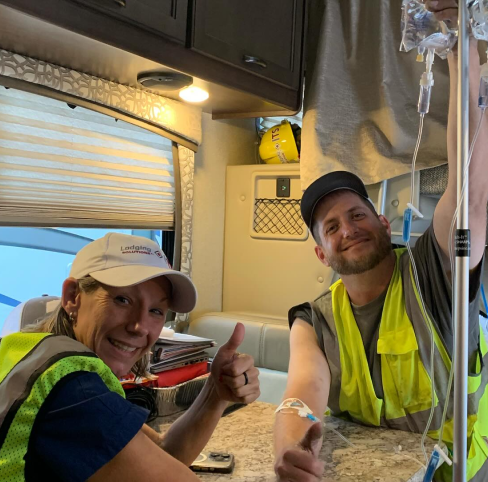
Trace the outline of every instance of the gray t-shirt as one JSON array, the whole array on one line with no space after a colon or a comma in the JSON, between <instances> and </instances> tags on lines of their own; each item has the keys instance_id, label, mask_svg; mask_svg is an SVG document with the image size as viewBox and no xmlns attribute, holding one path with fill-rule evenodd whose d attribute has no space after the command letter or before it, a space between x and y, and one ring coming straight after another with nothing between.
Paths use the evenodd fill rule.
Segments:
<instances>
[{"instance_id":1,"label":"gray t-shirt","mask_svg":"<svg viewBox=\"0 0 488 482\"><path fill-rule=\"evenodd\" d=\"M379 336L379 329L382 313L383 306L385 301L388 289L386 289L382 294L375 299L365 305L359 306L351 303L351 308L361 335L371 373L373 373L375 363L379 361L375 348L377 344Z\"/></svg>"},{"instance_id":2,"label":"gray t-shirt","mask_svg":"<svg viewBox=\"0 0 488 482\"><path fill-rule=\"evenodd\" d=\"M440 337L443 341L450 356L452 357L453 341L451 297L451 284L443 268L442 254L434 235L433 224L427 231L421 236L414 247L413 252L418 274L421 292L427 309ZM352 310L361 335L377 395L381 397L381 378L380 357L376 349L383 306L387 290L377 298L364 306L352 306ZM332 312L324 309L331 292L328 290L314 301L295 306L288 311L290 328L296 318L300 318L314 326L321 347L325 355L324 337L336 337L335 331L327 321L328 316L332 316ZM470 307L469 352L470 360L474 360L479 348L479 301L480 281L483 262L470 275ZM410 260L403 258L409 254L405 252L402 256L402 277L404 288L407 313L410 315L414 308L412 304L417 302L410 287L409 280L405 283L404 274Z\"/></svg>"}]
</instances>

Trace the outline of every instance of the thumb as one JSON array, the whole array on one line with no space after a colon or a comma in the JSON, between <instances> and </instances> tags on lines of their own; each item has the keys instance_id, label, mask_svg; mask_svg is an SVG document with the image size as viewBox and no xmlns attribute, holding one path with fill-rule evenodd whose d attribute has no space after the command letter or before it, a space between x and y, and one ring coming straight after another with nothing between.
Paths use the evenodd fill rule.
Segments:
<instances>
[{"instance_id":1,"label":"thumb","mask_svg":"<svg viewBox=\"0 0 488 482\"><path fill-rule=\"evenodd\" d=\"M237 323L231 336L227 342L221 346L219 351L226 352L227 355L231 355L235 353L237 349L241 344L244 339L245 331L245 326L241 323Z\"/></svg>"},{"instance_id":2,"label":"thumb","mask_svg":"<svg viewBox=\"0 0 488 482\"><path fill-rule=\"evenodd\" d=\"M298 444L300 448L309 452L313 453L313 446L322 436L322 422L317 422L312 425L308 429L304 436Z\"/></svg>"}]
</instances>

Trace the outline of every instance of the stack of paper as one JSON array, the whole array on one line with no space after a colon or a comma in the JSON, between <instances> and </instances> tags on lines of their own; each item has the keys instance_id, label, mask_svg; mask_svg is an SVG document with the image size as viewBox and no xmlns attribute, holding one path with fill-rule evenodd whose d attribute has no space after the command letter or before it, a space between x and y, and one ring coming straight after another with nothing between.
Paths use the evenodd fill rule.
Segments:
<instances>
[{"instance_id":1,"label":"stack of paper","mask_svg":"<svg viewBox=\"0 0 488 482\"><path fill-rule=\"evenodd\" d=\"M216 345L215 340L184 334L175 333L170 337L160 337L154 347L152 361L150 368L151 373L157 373L165 371L208 360L208 354L205 350Z\"/></svg>"}]
</instances>

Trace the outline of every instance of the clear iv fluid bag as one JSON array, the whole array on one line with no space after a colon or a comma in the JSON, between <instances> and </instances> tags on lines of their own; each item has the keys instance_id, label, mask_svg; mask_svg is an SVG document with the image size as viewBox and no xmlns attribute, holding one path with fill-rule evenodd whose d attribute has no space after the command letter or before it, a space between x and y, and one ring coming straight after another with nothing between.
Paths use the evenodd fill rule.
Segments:
<instances>
[{"instance_id":1,"label":"clear iv fluid bag","mask_svg":"<svg viewBox=\"0 0 488 482\"><path fill-rule=\"evenodd\" d=\"M477 0L470 2L468 7L471 26L474 37L480 40L488 41L488 0Z\"/></svg>"},{"instance_id":2,"label":"clear iv fluid bag","mask_svg":"<svg viewBox=\"0 0 488 482\"><path fill-rule=\"evenodd\" d=\"M440 22L435 18L434 14L428 11L420 0L403 0L402 9L402 40L400 50L407 52L415 48L425 51L429 49L434 49L436 54L440 57L444 59L455 44L457 39L456 30L448 28L444 22ZM479 0L484 2L488 4L488 0Z\"/></svg>"}]
</instances>

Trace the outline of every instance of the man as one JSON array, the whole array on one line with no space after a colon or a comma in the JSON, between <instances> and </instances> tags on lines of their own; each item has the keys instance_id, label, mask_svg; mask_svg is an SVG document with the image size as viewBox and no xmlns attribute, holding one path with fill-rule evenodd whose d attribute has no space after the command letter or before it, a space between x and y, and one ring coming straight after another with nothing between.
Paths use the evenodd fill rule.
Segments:
<instances>
[{"instance_id":1,"label":"man","mask_svg":"<svg viewBox=\"0 0 488 482\"><path fill-rule=\"evenodd\" d=\"M360 423L423 433L430 413L432 399L430 358L431 340L429 324L433 329L435 347L434 376L436 403L429 435L436 438L440 428L453 349L449 250L448 235L456 204L456 111L457 59L454 54L449 60L451 86L448 128L449 179L447 188L436 208L432 225L417 242L414 253L421 291L428 313L428 321L422 314L419 295L412 277L408 252L392 250L390 240L390 225L384 216L376 214L361 180L351 173L341 172L330 173L318 179L305 191L302 201L302 215L316 242L315 252L320 261L340 274L342 278L314 302L295 306L289 313L291 350L287 388L283 398L300 398L319 419L328 406L334 414L340 414ZM486 232L486 209L488 198L485 160L488 155L486 140L488 125L485 117L470 167L469 191L471 243L470 274L469 385L468 420L469 441L468 481L475 482L488 480L488 446L483 438L488 436L487 346L480 334L478 318L478 299ZM293 415L288 411L276 415L275 436L275 470L280 481L312 481L321 479L324 464L317 458L323 440L321 424ZM470 115L471 139L480 116L477 101L480 73L477 46L473 40L470 51ZM457 7L455 0L437 0L425 4L441 20L456 21ZM452 392L443 440L452 449ZM449 467L445 463L436 473L436 480L448 482L452 477Z\"/></svg>"}]
</instances>

